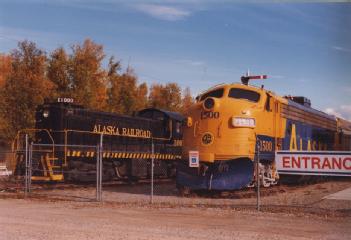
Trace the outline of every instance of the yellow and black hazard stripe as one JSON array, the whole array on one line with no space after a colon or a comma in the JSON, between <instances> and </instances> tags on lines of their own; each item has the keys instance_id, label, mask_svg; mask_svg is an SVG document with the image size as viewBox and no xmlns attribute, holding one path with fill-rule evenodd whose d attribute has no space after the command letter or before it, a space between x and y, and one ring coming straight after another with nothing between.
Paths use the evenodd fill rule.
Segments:
<instances>
[{"instance_id":1,"label":"yellow and black hazard stripe","mask_svg":"<svg viewBox=\"0 0 351 240\"><path fill-rule=\"evenodd\" d=\"M149 159L153 158L159 160L174 160L179 159L182 157L180 155L170 154L158 153L150 154L152 153L138 152L109 152L107 151L102 153L104 159ZM71 150L66 151L67 157L86 157L91 158L96 157L96 152L94 151L85 151Z\"/></svg>"}]
</instances>

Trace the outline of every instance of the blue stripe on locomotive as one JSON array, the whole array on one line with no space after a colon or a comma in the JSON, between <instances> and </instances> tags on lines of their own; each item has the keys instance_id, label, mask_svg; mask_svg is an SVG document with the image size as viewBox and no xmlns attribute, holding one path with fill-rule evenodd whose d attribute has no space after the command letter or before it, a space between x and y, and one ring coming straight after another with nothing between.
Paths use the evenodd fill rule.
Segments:
<instances>
[{"instance_id":1,"label":"blue stripe on locomotive","mask_svg":"<svg viewBox=\"0 0 351 240\"><path fill-rule=\"evenodd\" d=\"M285 132L285 136L282 140L280 150L290 150L290 143L292 139L293 130L292 126L295 125L295 129L296 145L297 150L308 150L308 141L310 141L311 146L311 150L334 150L335 136L335 132L331 130L294 120L290 119L287 119ZM264 135L258 135L257 137L258 141L273 142L271 151L267 151L267 149L262 148L262 143L260 149L260 158L267 160L273 160L275 151L275 138ZM288 104L307 112L312 115L317 115L332 119L333 117L314 109L307 107L301 105L289 100ZM301 144L300 139L302 139L302 147ZM257 145L256 143L256 153L257 151ZM312 148L315 147L315 149Z\"/></svg>"},{"instance_id":2,"label":"blue stripe on locomotive","mask_svg":"<svg viewBox=\"0 0 351 240\"><path fill-rule=\"evenodd\" d=\"M292 135L292 125L295 124L297 149L300 150L308 150L308 141L310 141L312 146L314 141L316 143L316 151L321 147L323 148L321 150L333 150L334 140L334 132L330 130L304 123L289 119L287 119L286 128L285 138L283 140L282 146L282 150L290 150L290 143ZM302 149L300 143L300 139L302 139ZM324 146L319 146L322 144ZM326 145L326 149L325 148Z\"/></svg>"}]
</instances>

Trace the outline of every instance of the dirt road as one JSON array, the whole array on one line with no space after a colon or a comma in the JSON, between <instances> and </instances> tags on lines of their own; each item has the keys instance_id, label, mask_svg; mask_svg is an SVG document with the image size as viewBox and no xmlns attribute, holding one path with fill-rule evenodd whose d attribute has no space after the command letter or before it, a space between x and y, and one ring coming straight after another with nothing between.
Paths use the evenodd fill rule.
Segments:
<instances>
[{"instance_id":1,"label":"dirt road","mask_svg":"<svg viewBox=\"0 0 351 240\"><path fill-rule=\"evenodd\" d=\"M334 217L330 218L307 215L301 216L283 213L258 213L254 211L240 211L209 208L153 208L106 204L70 202L47 202L39 200L5 199L0 199L0 239L8 240L15 239L66 239L73 239L77 240L86 239L178 239L212 239L334 239L348 239L351 235L351 217L340 218Z\"/></svg>"}]
</instances>

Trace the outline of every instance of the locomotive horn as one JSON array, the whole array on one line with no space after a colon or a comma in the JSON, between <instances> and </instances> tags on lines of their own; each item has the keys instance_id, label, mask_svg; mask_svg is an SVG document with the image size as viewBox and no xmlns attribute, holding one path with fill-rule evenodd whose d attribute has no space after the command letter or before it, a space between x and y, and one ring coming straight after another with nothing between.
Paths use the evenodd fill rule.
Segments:
<instances>
[{"instance_id":1,"label":"locomotive horn","mask_svg":"<svg viewBox=\"0 0 351 240\"><path fill-rule=\"evenodd\" d=\"M267 79L267 75L260 75L250 76L247 74L246 76L242 76L241 79L242 84L247 85L248 85L249 80L254 79Z\"/></svg>"}]
</instances>

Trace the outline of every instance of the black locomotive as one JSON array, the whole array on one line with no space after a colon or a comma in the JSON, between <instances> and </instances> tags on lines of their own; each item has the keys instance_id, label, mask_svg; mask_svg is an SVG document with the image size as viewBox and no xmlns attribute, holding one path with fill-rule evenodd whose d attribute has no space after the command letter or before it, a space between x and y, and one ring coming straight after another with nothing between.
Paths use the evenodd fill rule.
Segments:
<instances>
[{"instance_id":1,"label":"black locomotive","mask_svg":"<svg viewBox=\"0 0 351 240\"><path fill-rule=\"evenodd\" d=\"M19 133L17 137L17 149L24 147L24 136L29 134L31 137L29 141L32 147L31 152L33 171L33 180L76 180L81 181L94 180L95 174L97 148L102 142L103 172L103 180L116 178L125 179L133 179L146 178L150 176L150 158L155 160L154 175L160 177L170 177L175 175L175 161L181 158L182 138L182 125L183 118L180 114L153 108L144 109L131 116L91 110L75 104L64 102L46 103L37 107L35 129L28 129ZM16 174L24 174L24 156L23 152L17 156Z\"/></svg>"}]
</instances>

